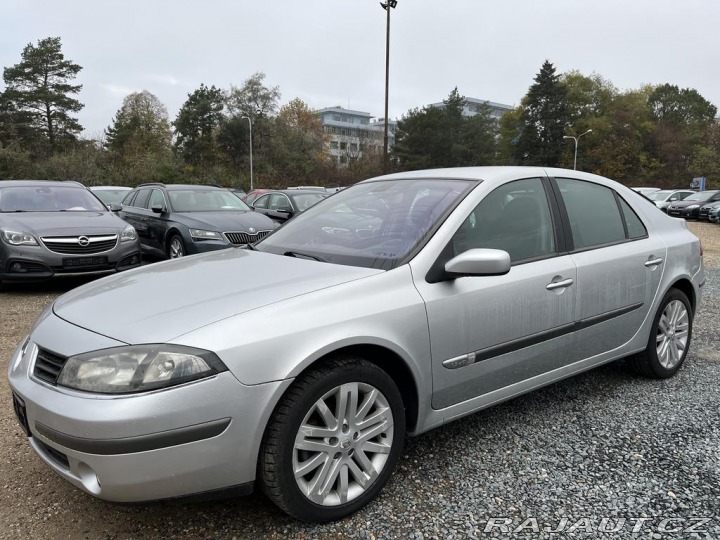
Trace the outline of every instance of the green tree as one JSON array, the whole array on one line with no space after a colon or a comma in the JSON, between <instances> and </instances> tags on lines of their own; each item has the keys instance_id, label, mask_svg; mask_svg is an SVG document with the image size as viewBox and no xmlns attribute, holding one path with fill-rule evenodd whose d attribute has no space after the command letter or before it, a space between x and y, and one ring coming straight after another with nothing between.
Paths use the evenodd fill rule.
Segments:
<instances>
[{"instance_id":1,"label":"green tree","mask_svg":"<svg viewBox=\"0 0 720 540\"><path fill-rule=\"evenodd\" d=\"M201 178L205 177L209 169L215 165L219 156L216 134L223 122L224 95L222 91L214 86L208 87L202 84L199 88L189 95L173 123L176 137L175 146L177 152L186 163L197 169Z\"/></svg>"},{"instance_id":2,"label":"green tree","mask_svg":"<svg viewBox=\"0 0 720 540\"><path fill-rule=\"evenodd\" d=\"M567 126L567 90L557 74L554 66L547 59L530 87L524 103L524 109L521 116L519 134L515 148L515 156L518 162L528 165L557 166L560 162L564 145L563 137Z\"/></svg>"},{"instance_id":3,"label":"green tree","mask_svg":"<svg viewBox=\"0 0 720 540\"><path fill-rule=\"evenodd\" d=\"M143 89L143 92L134 92L125 97L121 106L113 119L113 124L106 129L105 148L126 155L166 153L170 149L172 136L167 109L155 95Z\"/></svg>"},{"instance_id":4,"label":"green tree","mask_svg":"<svg viewBox=\"0 0 720 540\"><path fill-rule=\"evenodd\" d=\"M3 99L10 103L13 110L17 113L14 117L16 124L20 123L26 129L35 129L45 137L51 150L55 150L62 142L75 141L78 133L82 131L82 127L72 114L80 111L85 106L71 95L81 92L82 86L70 84L81 70L81 66L66 60L61 50L61 41L59 37L50 37L38 41L37 46L29 43L23 50L20 63L4 69L3 76L6 87Z\"/></svg>"},{"instance_id":5,"label":"green tree","mask_svg":"<svg viewBox=\"0 0 720 540\"><path fill-rule=\"evenodd\" d=\"M473 115L465 115L466 99L455 87L443 102L443 108L428 107L412 110L399 121L393 151L393 159L404 169L429 168L480 165L488 165L494 163L496 148L497 122L491 117L489 108L483 104L479 106Z\"/></svg>"}]
</instances>

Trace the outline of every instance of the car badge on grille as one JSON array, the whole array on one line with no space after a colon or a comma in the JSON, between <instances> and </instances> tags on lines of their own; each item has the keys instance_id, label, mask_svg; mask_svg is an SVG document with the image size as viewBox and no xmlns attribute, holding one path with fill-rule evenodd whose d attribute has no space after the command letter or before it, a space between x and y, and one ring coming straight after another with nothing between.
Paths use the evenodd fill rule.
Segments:
<instances>
[{"instance_id":1,"label":"car badge on grille","mask_svg":"<svg viewBox=\"0 0 720 540\"><path fill-rule=\"evenodd\" d=\"M84 247L89 245L90 243L90 241L88 237L84 236L80 236L77 241L79 245Z\"/></svg>"},{"instance_id":2,"label":"car badge on grille","mask_svg":"<svg viewBox=\"0 0 720 540\"><path fill-rule=\"evenodd\" d=\"M256 233L256 229L252 227L251 227L248 229L249 233L253 234Z\"/></svg>"}]
</instances>

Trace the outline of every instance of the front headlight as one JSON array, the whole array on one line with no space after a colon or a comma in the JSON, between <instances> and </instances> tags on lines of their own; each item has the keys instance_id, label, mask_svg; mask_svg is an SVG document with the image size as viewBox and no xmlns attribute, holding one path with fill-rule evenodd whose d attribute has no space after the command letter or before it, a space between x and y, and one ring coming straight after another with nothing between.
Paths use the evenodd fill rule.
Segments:
<instances>
[{"instance_id":1,"label":"front headlight","mask_svg":"<svg viewBox=\"0 0 720 540\"><path fill-rule=\"evenodd\" d=\"M37 240L32 235L28 233L9 230L1 230L2 237L8 244L16 246L21 245L33 245L37 246L38 244Z\"/></svg>"},{"instance_id":2,"label":"front headlight","mask_svg":"<svg viewBox=\"0 0 720 540\"><path fill-rule=\"evenodd\" d=\"M120 238L121 242L131 241L135 241L137 239L137 235L136 231L134 227L129 225L122 232Z\"/></svg>"},{"instance_id":3,"label":"front headlight","mask_svg":"<svg viewBox=\"0 0 720 540\"><path fill-rule=\"evenodd\" d=\"M222 240L222 236L220 232L202 230L196 229L190 229L191 237L195 240Z\"/></svg>"},{"instance_id":4,"label":"front headlight","mask_svg":"<svg viewBox=\"0 0 720 540\"><path fill-rule=\"evenodd\" d=\"M698 204L693 204L695 205L690 205L686 208L689 210L696 209L700 207L700 205Z\"/></svg>"},{"instance_id":5,"label":"front headlight","mask_svg":"<svg viewBox=\"0 0 720 540\"><path fill-rule=\"evenodd\" d=\"M57 385L84 391L103 394L113 394L134 393L169 387L212 376L228 369L215 354L209 351L177 345L157 344L119 347L86 353L68 358L57 380Z\"/></svg>"}]
</instances>

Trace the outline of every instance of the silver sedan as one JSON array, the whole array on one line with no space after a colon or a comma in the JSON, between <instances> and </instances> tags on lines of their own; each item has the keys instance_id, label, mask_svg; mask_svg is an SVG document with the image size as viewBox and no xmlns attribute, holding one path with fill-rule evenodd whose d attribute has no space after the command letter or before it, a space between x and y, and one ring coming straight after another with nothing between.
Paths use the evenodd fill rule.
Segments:
<instances>
[{"instance_id":1,"label":"silver sedan","mask_svg":"<svg viewBox=\"0 0 720 540\"><path fill-rule=\"evenodd\" d=\"M662 379L676 374L687 355L704 279L701 246L682 221L670 218L634 191L605 178L570 170L531 168L466 168L402 173L368 180L329 197L248 249L229 249L156 264L93 282L63 296L47 309L8 363L15 411L33 449L54 471L87 493L112 501L144 501L225 490L246 494L258 485L281 509L302 520L336 520L363 507L383 488L398 461L404 439L531 390L624 357L643 375Z\"/></svg>"}]
</instances>

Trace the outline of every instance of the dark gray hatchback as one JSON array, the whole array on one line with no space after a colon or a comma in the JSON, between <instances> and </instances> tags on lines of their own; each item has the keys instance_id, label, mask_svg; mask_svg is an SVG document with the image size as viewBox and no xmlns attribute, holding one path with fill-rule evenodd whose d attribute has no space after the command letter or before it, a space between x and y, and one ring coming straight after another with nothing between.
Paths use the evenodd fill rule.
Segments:
<instances>
[{"instance_id":1,"label":"dark gray hatchback","mask_svg":"<svg viewBox=\"0 0 720 540\"><path fill-rule=\"evenodd\" d=\"M107 210L106 206L79 183L73 182L23 180L0 180L0 286L3 282L42 281L59 275L96 274L117 272L140 266L140 249L135 229Z\"/></svg>"}]
</instances>

